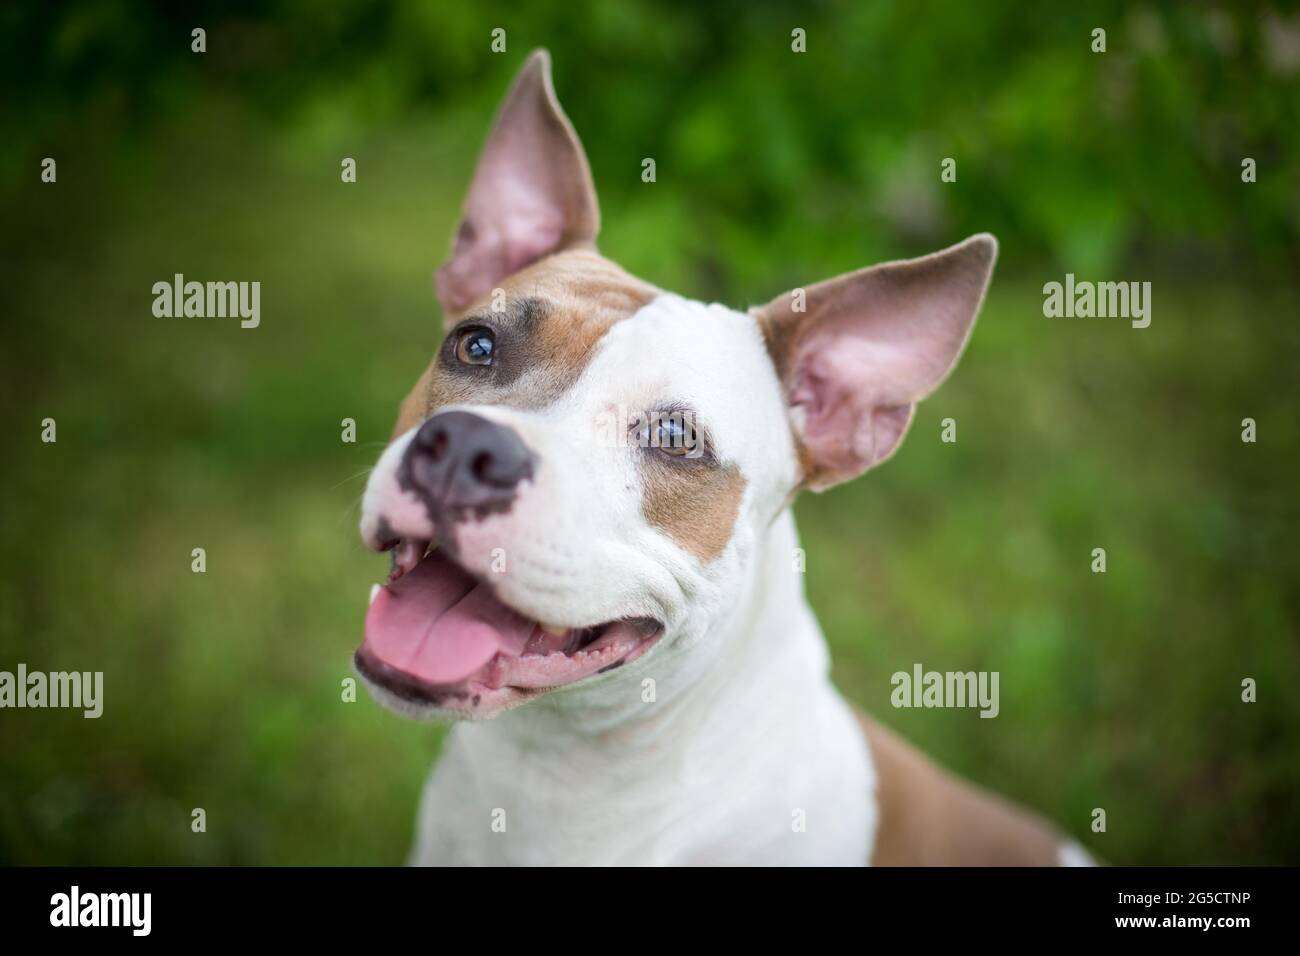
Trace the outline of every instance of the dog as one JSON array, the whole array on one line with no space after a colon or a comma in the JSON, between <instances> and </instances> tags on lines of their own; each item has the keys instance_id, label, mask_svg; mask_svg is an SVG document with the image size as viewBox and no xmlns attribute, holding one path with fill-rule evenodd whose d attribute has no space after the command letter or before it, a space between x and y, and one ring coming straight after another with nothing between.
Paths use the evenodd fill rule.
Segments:
<instances>
[{"instance_id":1,"label":"dog","mask_svg":"<svg viewBox=\"0 0 1300 956\"><path fill-rule=\"evenodd\" d=\"M537 50L518 74L479 158L450 257L434 276L447 332L431 363L402 403L392 438L369 477L362 504L361 535L370 548L392 554L388 583L374 586L354 667L377 700L408 717L456 719L422 796L412 864L1049 865L1087 861L1083 852L1035 816L949 775L879 724L857 714L831 686L827 645L803 593L791 499L856 477L894 455L920 402L945 380L966 344L995 266L997 242L985 233L923 258L877 265L782 295L746 313L665 292L629 274L595 251L600 216L587 156L554 94L547 51Z\"/></svg>"}]
</instances>

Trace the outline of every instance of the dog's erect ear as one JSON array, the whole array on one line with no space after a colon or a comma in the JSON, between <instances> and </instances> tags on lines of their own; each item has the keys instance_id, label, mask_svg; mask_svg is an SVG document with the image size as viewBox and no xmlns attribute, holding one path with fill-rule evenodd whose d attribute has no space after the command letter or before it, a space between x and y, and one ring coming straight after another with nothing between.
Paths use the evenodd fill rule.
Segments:
<instances>
[{"instance_id":1,"label":"dog's erect ear","mask_svg":"<svg viewBox=\"0 0 1300 956\"><path fill-rule=\"evenodd\" d=\"M484 147L470 187L450 258L436 273L437 292L446 314L459 313L506 277L538 259L565 248L593 243L599 229L599 212L589 166L581 144L557 100L552 86L549 53L540 49L531 53L507 96Z\"/></svg>"},{"instance_id":2,"label":"dog's erect ear","mask_svg":"<svg viewBox=\"0 0 1300 956\"><path fill-rule=\"evenodd\" d=\"M877 265L783 295L752 311L758 317L789 402L804 467L803 487L820 490L858 475L889 457L899 446L917 403L937 388L955 364L969 336L992 272L998 246L992 235L980 234L942 251L921 258Z\"/></svg>"}]
</instances>

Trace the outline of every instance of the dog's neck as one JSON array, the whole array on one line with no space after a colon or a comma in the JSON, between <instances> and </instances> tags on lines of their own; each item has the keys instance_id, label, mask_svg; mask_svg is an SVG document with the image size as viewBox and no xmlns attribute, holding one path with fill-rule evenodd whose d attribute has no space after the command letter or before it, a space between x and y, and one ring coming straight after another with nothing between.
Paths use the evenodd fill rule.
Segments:
<instances>
[{"instance_id":1,"label":"dog's neck","mask_svg":"<svg viewBox=\"0 0 1300 956\"><path fill-rule=\"evenodd\" d=\"M544 851L573 860L724 861L737 828L768 827L777 843L789 836L792 814L817 807L824 812L863 814L863 809L841 807L841 793L866 787L870 772L850 714L829 682L826 644L803 595L803 575L793 566L798 534L788 508L769 526L755 550L749 572L730 609L719 614L714 628L680 653L650 667L630 669L628 679L590 688L584 701L542 700L486 723L457 725L430 790L459 785L467 789L435 794L439 805L458 802L504 808L522 818L514 826L535 831L531 841L488 840L478 853L507 849L516 862L521 844L531 852L552 819L566 838ZM795 842L795 855L816 848L823 858L836 852L810 839ZM653 702L643 697L645 676L655 679ZM752 838L735 844L753 847Z\"/></svg>"}]
</instances>

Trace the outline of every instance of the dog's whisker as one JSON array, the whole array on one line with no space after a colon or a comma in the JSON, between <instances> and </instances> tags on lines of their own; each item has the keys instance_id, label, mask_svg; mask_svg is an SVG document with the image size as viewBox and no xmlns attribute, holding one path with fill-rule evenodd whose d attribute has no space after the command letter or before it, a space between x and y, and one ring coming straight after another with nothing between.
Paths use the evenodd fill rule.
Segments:
<instances>
[{"instance_id":1,"label":"dog's whisker","mask_svg":"<svg viewBox=\"0 0 1300 956\"><path fill-rule=\"evenodd\" d=\"M330 490L336 490L344 485L362 478L369 476L373 470L373 466L370 466L355 474L345 478L332 486Z\"/></svg>"}]
</instances>

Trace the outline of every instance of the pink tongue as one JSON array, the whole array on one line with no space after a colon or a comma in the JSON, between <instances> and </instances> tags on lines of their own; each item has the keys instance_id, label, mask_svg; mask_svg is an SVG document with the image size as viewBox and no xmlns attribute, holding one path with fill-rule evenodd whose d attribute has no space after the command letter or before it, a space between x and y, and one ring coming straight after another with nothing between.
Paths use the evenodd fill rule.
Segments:
<instances>
[{"instance_id":1,"label":"pink tongue","mask_svg":"<svg viewBox=\"0 0 1300 956\"><path fill-rule=\"evenodd\" d=\"M519 657L535 626L492 597L490 589L435 552L393 584L382 588L367 612L364 647L385 663L430 684L455 683L474 674L500 652Z\"/></svg>"}]
</instances>

